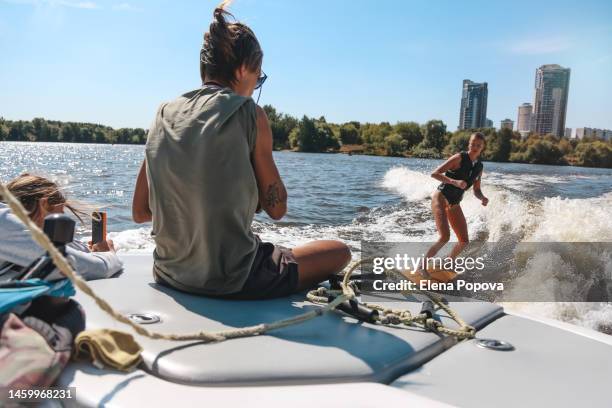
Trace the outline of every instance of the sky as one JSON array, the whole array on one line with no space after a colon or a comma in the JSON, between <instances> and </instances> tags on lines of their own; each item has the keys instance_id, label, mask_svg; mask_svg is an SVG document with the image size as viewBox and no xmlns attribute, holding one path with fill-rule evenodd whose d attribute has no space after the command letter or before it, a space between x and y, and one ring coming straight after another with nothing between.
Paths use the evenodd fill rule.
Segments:
<instances>
[{"instance_id":1,"label":"sky","mask_svg":"<svg viewBox=\"0 0 612 408\"><path fill-rule=\"evenodd\" d=\"M354 120L362 122L443 120L451 131L458 127L462 79L488 83L488 116L498 128L500 119L509 118L516 121L518 104L533 101L535 70L539 65L556 63L572 69L566 127L612 128L612 2L607 0L506 1L318 0L234 0L230 10L255 31L264 51L263 69L269 77L262 90L260 104L273 104L279 111L296 116L325 116L328 121L339 123ZM99 123L116 127L148 127L159 104L200 86L199 51L217 1L123 0L0 0L0 116L10 120L39 118Z\"/></svg>"}]
</instances>

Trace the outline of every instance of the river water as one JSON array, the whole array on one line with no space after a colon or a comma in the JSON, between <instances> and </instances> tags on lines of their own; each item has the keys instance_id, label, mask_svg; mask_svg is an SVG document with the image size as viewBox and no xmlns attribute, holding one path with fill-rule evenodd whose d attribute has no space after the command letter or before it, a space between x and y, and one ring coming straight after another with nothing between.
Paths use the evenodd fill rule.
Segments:
<instances>
[{"instance_id":1,"label":"river water","mask_svg":"<svg viewBox=\"0 0 612 408\"><path fill-rule=\"evenodd\" d=\"M429 196L437 184L428 174L441 162L437 160L281 152L275 152L274 156L289 194L289 208L285 219L276 222L263 215L257 215L253 228L265 240L289 246L315 239L340 239L349 244L358 258L361 241L433 241L436 237ZM468 192L462 204L472 240L501 241L510 234L522 242L612 242L612 169L601 169L485 162L482 189L491 201L486 208ZM144 156L143 146L79 144L25 143L0 142L0 180L5 181L25 171L50 177L64 187L69 197L108 211L108 231L120 252L151 251L150 225L136 225L131 220L131 201L136 174ZM612 303L505 303L506 308L581 325L612 334ZM523 285L531 285L556 278L541 268L525 272ZM90 227L85 225L78 228L79 239L89 239Z\"/></svg>"}]
</instances>

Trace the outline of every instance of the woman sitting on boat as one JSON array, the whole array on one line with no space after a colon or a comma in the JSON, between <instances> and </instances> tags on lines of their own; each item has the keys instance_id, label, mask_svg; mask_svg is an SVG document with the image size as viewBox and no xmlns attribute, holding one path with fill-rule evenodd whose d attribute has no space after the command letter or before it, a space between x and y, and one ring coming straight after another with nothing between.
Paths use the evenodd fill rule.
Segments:
<instances>
[{"instance_id":1,"label":"woman sitting on boat","mask_svg":"<svg viewBox=\"0 0 612 408\"><path fill-rule=\"evenodd\" d=\"M309 288L344 268L351 258L347 245L337 241L316 241L290 249L262 241L250 228L256 210L263 209L272 219L279 220L285 215L287 207L287 193L274 161L272 153L273 138L266 114L251 98L254 90L261 87L266 78L261 69L263 52L252 30L242 23L226 21L232 15L224 10L224 3L216 8L200 54L200 70L203 86L161 105L149 131L146 147L146 156L137 179L133 202L133 219L138 223L152 221L155 244L153 273L157 282L183 291L205 295L247 299L281 297Z\"/></svg>"},{"instance_id":2,"label":"woman sitting on boat","mask_svg":"<svg viewBox=\"0 0 612 408\"><path fill-rule=\"evenodd\" d=\"M66 208L82 222L85 214L68 201L57 184L43 177L27 174L23 174L6 184L8 189L21 203L29 213L30 218L42 229L45 217L50 214L63 213ZM44 250L34 241L25 225L13 214L7 204L0 202L0 280L5 276L23 269L44 254ZM67 253L74 262L73 266L76 272L86 280L94 279L107 278L121 271L122 265L115 252L112 240L107 240L88 247L77 241L68 244L66 248Z\"/></svg>"},{"instance_id":3,"label":"woman sitting on boat","mask_svg":"<svg viewBox=\"0 0 612 408\"><path fill-rule=\"evenodd\" d=\"M482 133L476 132L471 135L468 146L468 151L461 152L452 156L432 172L431 176L442 182L432 196L432 209L440 239L427 251L426 258L434 257L439 250L450 240L449 222L459 241L454 246L450 254L451 259L457 257L469 242L468 230L466 220L460 205L464 192L473 186L474 195L480 200L483 206L487 206L489 199L481 192L481 178L483 167L480 156L485 147L485 138Z\"/></svg>"}]
</instances>

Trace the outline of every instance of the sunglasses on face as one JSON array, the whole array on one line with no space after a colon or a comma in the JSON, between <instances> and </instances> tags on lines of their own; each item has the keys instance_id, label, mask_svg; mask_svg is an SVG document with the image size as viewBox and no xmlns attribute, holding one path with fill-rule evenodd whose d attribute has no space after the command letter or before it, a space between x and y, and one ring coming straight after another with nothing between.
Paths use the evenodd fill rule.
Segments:
<instances>
[{"instance_id":1,"label":"sunglasses on face","mask_svg":"<svg viewBox=\"0 0 612 408\"><path fill-rule=\"evenodd\" d=\"M256 104L260 103L259 102L259 99L261 95L261 88L267 78L267 75L262 71L261 70L261 75L258 77L255 88L254 87L255 90L259 89L258 95L257 97Z\"/></svg>"},{"instance_id":2,"label":"sunglasses on face","mask_svg":"<svg viewBox=\"0 0 612 408\"><path fill-rule=\"evenodd\" d=\"M256 82L256 85L254 89L258 89L262 87L267 78L267 75L262 71L261 70L261 74L258 78Z\"/></svg>"}]
</instances>

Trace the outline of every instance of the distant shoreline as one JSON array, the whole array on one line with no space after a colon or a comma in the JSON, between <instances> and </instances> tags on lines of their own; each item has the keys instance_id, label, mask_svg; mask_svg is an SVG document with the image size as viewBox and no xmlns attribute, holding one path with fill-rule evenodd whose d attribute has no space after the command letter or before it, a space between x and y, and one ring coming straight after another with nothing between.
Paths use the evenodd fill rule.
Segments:
<instances>
[{"instance_id":1,"label":"distant shoreline","mask_svg":"<svg viewBox=\"0 0 612 408\"><path fill-rule=\"evenodd\" d=\"M274 151L286 151L318 153L341 153L349 155L359 155L435 159L445 159L458 152L466 150L470 136L475 130L485 135L488 145L482 155L482 161L601 168L612 168L612 141L589 139L569 139L556 137L552 135L531 135L524 137L510 129L485 128L481 129L448 131L445 122L434 119L422 124L414 122L399 122L393 125L387 122L373 123L350 122L339 124L327 122L324 117L316 118L303 117L299 119L278 112L270 104L263 107L268 116L273 138ZM93 144L145 145L149 131L141 128L114 128L96 123L66 122L36 118L29 121L13 121L0 117L0 141Z\"/></svg>"},{"instance_id":2,"label":"distant shoreline","mask_svg":"<svg viewBox=\"0 0 612 408\"><path fill-rule=\"evenodd\" d=\"M382 154L377 154L369 152L349 153L345 151L338 150L334 150L318 152L306 152L293 149L274 149L275 152L307 154L322 154L354 156L389 157L390 158L420 159L431 160L444 160L446 157L437 158L433 157L417 157L409 155L393 156ZM1 140L0 143L38 143L61 144L88 145L132 146L137 145L144 146L145 143L115 143L93 142L75 142L53 141L21 141ZM483 159L483 162L516 164L521 165L540 165L566 167L592 168L595 169L612 169L612 167L603 167L579 165L568 163L529 163L514 161L499 161Z\"/></svg>"}]
</instances>

